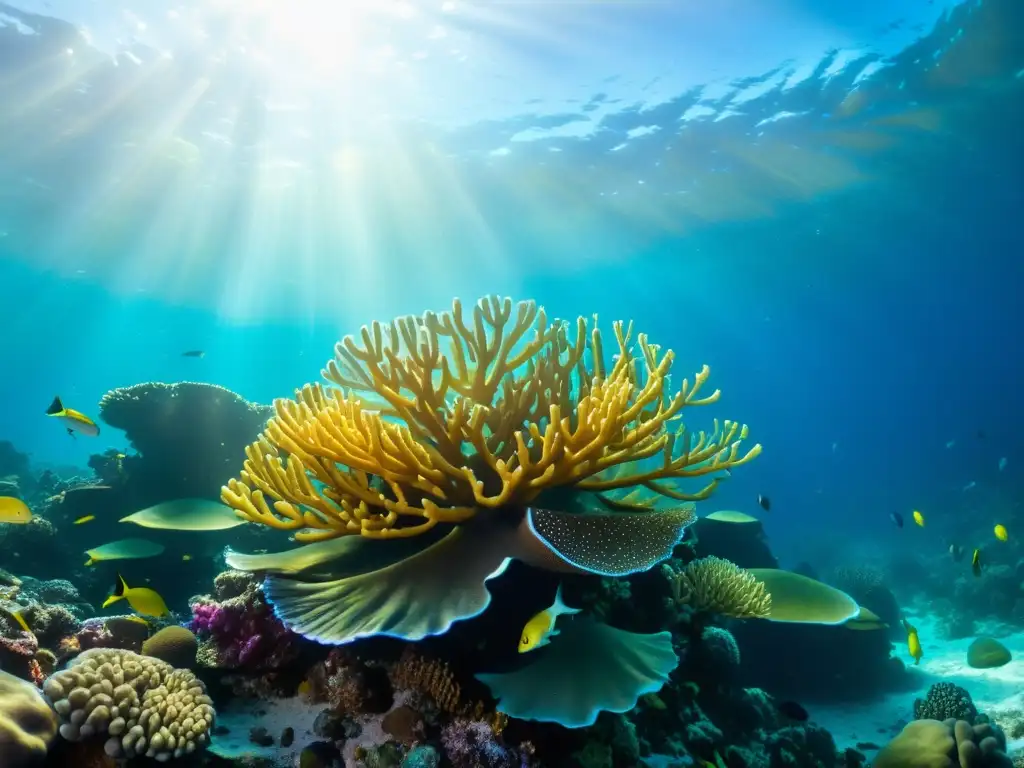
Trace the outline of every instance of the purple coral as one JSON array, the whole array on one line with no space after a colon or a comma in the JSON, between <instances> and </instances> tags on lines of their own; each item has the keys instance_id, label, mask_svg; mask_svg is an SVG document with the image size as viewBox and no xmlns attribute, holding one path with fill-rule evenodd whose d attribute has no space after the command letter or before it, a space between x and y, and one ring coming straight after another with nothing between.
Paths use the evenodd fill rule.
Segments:
<instances>
[{"instance_id":1,"label":"purple coral","mask_svg":"<svg viewBox=\"0 0 1024 768\"><path fill-rule=\"evenodd\" d=\"M252 590L241 596L221 602L199 601L191 605L193 616L190 627L201 639L211 641L216 657L216 666L231 668L244 667L266 669L278 669L292 658L297 650L298 640L275 616L258 591Z\"/></svg>"},{"instance_id":2,"label":"purple coral","mask_svg":"<svg viewBox=\"0 0 1024 768\"><path fill-rule=\"evenodd\" d=\"M532 749L527 745L523 745L519 748L512 748L503 744L490 725L482 721L456 720L445 726L441 735L441 741L447 756L455 768L529 768L535 764L532 759Z\"/></svg>"}]
</instances>

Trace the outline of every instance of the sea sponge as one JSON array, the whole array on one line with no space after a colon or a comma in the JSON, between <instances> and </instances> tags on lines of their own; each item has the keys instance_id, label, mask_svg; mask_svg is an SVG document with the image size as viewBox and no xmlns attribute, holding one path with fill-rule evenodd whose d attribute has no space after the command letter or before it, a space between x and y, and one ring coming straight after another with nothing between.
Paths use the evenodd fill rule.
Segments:
<instances>
[{"instance_id":1,"label":"sea sponge","mask_svg":"<svg viewBox=\"0 0 1024 768\"><path fill-rule=\"evenodd\" d=\"M979 637L972 642L967 651L967 662L970 667L978 669L996 668L1003 666L1011 661L1012 656L1009 650L1001 643L993 638L987 637Z\"/></svg>"},{"instance_id":2,"label":"sea sponge","mask_svg":"<svg viewBox=\"0 0 1024 768\"><path fill-rule=\"evenodd\" d=\"M188 669L194 667L199 644L196 635L185 627L173 625L165 627L146 640L142 645L141 651L143 655L159 659L175 667Z\"/></svg>"},{"instance_id":3,"label":"sea sponge","mask_svg":"<svg viewBox=\"0 0 1024 768\"><path fill-rule=\"evenodd\" d=\"M918 720L926 719L943 721L950 718L974 723L978 715L977 710L968 691L954 684L946 682L935 683L930 687L924 699L916 699L913 706L914 718Z\"/></svg>"},{"instance_id":4,"label":"sea sponge","mask_svg":"<svg viewBox=\"0 0 1024 768\"><path fill-rule=\"evenodd\" d=\"M674 575L671 582L673 597L676 603L689 605L699 612L713 613L736 618L764 618L770 614L773 598L766 589L765 584L731 562L714 555L690 562L684 569Z\"/></svg>"},{"instance_id":5,"label":"sea sponge","mask_svg":"<svg viewBox=\"0 0 1024 768\"><path fill-rule=\"evenodd\" d=\"M57 733L58 719L35 686L6 672L0 671L0 759L0 763L6 768L18 768L35 763L45 757L49 744Z\"/></svg>"},{"instance_id":6,"label":"sea sponge","mask_svg":"<svg viewBox=\"0 0 1024 768\"><path fill-rule=\"evenodd\" d=\"M59 732L66 740L75 741L92 736L106 735L105 752L112 757L132 757L143 755L162 761L194 752L208 743L215 713L204 686L190 671L177 669L162 661L129 651L113 649L92 649L79 655L69 665L46 680L43 689L62 721Z\"/></svg>"}]
</instances>

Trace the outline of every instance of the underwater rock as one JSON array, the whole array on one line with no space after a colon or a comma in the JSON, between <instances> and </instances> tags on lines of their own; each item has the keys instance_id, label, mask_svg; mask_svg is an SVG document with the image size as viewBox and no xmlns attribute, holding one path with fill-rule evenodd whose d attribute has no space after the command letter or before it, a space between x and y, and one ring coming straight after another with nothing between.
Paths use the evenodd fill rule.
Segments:
<instances>
[{"instance_id":1,"label":"underwater rock","mask_svg":"<svg viewBox=\"0 0 1024 768\"><path fill-rule=\"evenodd\" d=\"M967 651L967 662L970 667L980 669L998 668L1010 662L1012 658L1010 651L1003 644L991 637L979 637L971 643Z\"/></svg>"},{"instance_id":2,"label":"underwater rock","mask_svg":"<svg viewBox=\"0 0 1024 768\"><path fill-rule=\"evenodd\" d=\"M778 568L778 562L769 548L761 523L755 519L755 524L742 519L734 520L719 513L715 513L697 520L692 527L695 538L696 556L701 558L713 555L728 560L742 568Z\"/></svg>"},{"instance_id":3,"label":"underwater rock","mask_svg":"<svg viewBox=\"0 0 1024 768\"><path fill-rule=\"evenodd\" d=\"M332 741L341 741L351 736L346 730L346 725L344 717L331 708L325 708L316 717L313 724L313 730L314 734L322 738Z\"/></svg>"},{"instance_id":4,"label":"underwater rock","mask_svg":"<svg viewBox=\"0 0 1024 768\"><path fill-rule=\"evenodd\" d=\"M342 757L338 748L330 742L315 742L302 749L299 758L299 768L332 768L340 763Z\"/></svg>"}]
</instances>

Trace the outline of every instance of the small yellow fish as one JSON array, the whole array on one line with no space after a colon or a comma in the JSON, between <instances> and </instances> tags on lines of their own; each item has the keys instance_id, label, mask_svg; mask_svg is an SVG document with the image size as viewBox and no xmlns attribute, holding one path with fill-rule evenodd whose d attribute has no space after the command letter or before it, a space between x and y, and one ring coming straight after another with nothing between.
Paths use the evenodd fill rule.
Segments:
<instances>
[{"instance_id":1,"label":"small yellow fish","mask_svg":"<svg viewBox=\"0 0 1024 768\"><path fill-rule=\"evenodd\" d=\"M16 497L0 496L0 523L23 524L29 523L33 518L33 514L30 508L20 499Z\"/></svg>"},{"instance_id":2,"label":"small yellow fish","mask_svg":"<svg viewBox=\"0 0 1024 768\"><path fill-rule=\"evenodd\" d=\"M997 539L1004 542L1008 540L1009 536L1007 528L1001 524L997 524L994 528L994 534Z\"/></svg>"},{"instance_id":3,"label":"small yellow fish","mask_svg":"<svg viewBox=\"0 0 1024 768\"><path fill-rule=\"evenodd\" d=\"M186 562L191 560L192 559L191 555L185 553L182 557L182 561Z\"/></svg>"},{"instance_id":4,"label":"small yellow fish","mask_svg":"<svg viewBox=\"0 0 1024 768\"><path fill-rule=\"evenodd\" d=\"M130 588L122 577L118 573L118 580L113 594L108 597L101 607L105 608L122 599L126 599L133 610L147 616L160 617L168 615L169 611L163 599L155 590L145 587Z\"/></svg>"},{"instance_id":5,"label":"small yellow fish","mask_svg":"<svg viewBox=\"0 0 1024 768\"><path fill-rule=\"evenodd\" d=\"M975 549L973 552L971 564L972 564L972 571L975 577L980 577L982 574L982 567L980 555L980 549Z\"/></svg>"},{"instance_id":6,"label":"small yellow fish","mask_svg":"<svg viewBox=\"0 0 1024 768\"><path fill-rule=\"evenodd\" d=\"M31 632L30 628L20 611L12 611L10 615L14 618L21 628L26 632Z\"/></svg>"},{"instance_id":7,"label":"small yellow fish","mask_svg":"<svg viewBox=\"0 0 1024 768\"><path fill-rule=\"evenodd\" d=\"M73 523L74 525L78 525L86 523L95 520L95 515L87 515L76 519Z\"/></svg>"},{"instance_id":8,"label":"small yellow fish","mask_svg":"<svg viewBox=\"0 0 1024 768\"><path fill-rule=\"evenodd\" d=\"M923 657L923 651L920 642L917 629L913 627L905 618L900 620L907 633L907 642L909 654L915 661L915 665L919 664L920 659Z\"/></svg>"},{"instance_id":9,"label":"small yellow fish","mask_svg":"<svg viewBox=\"0 0 1024 768\"><path fill-rule=\"evenodd\" d=\"M59 396L56 396L45 414L59 420L64 424L69 435L73 436L77 433L92 437L98 436L100 431L98 425L91 419L80 412L73 409L65 408Z\"/></svg>"},{"instance_id":10,"label":"small yellow fish","mask_svg":"<svg viewBox=\"0 0 1024 768\"><path fill-rule=\"evenodd\" d=\"M550 638L556 636L559 632L554 628L559 615L579 613L581 609L570 608L563 603L561 584L557 590L554 602L551 607L538 613L529 620L523 628L518 648L519 653L527 653L550 643Z\"/></svg>"},{"instance_id":11,"label":"small yellow fish","mask_svg":"<svg viewBox=\"0 0 1024 768\"><path fill-rule=\"evenodd\" d=\"M925 527L925 521L924 517L920 511L914 510L912 514L913 519L916 524L921 527Z\"/></svg>"}]
</instances>

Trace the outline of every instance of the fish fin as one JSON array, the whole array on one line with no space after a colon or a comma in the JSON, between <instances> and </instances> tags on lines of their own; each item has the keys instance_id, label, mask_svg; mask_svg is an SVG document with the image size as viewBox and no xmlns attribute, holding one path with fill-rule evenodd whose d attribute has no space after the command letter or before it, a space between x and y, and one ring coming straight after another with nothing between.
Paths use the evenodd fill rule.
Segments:
<instances>
[{"instance_id":1,"label":"fish fin","mask_svg":"<svg viewBox=\"0 0 1024 768\"><path fill-rule=\"evenodd\" d=\"M558 615L569 615L578 613L583 609L577 608L571 608L564 603L562 597L562 586L560 583L557 589L554 603L549 610L552 616L552 624Z\"/></svg>"},{"instance_id":2,"label":"fish fin","mask_svg":"<svg viewBox=\"0 0 1024 768\"><path fill-rule=\"evenodd\" d=\"M20 627L26 632L31 632L30 628L20 611L14 611L10 613L14 618Z\"/></svg>"},{"instance_id":3,"label":"fish fin","mask_svg":"<svg viewBox=\"0 0 1024 768\"><path fill-rule=\"evenodd\" d=\"M96 561L92 558L90 557L84 564L85 567L90 567L94 565Z\"/></svg>"},{"instance_id":4,"label":"fish fin","mask_svg":"<svg viewBox=\"0 0 1024 768\"><path fill-rule=\"evenodd\" d=\"M77 439L72 428L68 427L66 430L67 434L74 439Z\"/></svg>"},{"instance_id":5,"label":"fish fin","mask_svg":"<svg viewBox=\"0 0 1024 768\"><path fill-rule=\"evenodd\" d=\"M118 598L124 597L126 592L129 588L123 577L119 572L117 575L117 581L114 588L113 596L120 597Z\"/></svg>"},{"instance_id":6,"label":"fish fin","mask_svg":"<svg viewBox=\"0 0 1024 768\"><path fill-rule=\"evenodd\" d=\"M109 596L104 602L100 608L105 608L122 599L123 599L123 596L114 594Z\"/></svg>"},{"instance_id":7,"label":"fish fin","mask_svg":"<svg viewBox=\"0 0 1024 768\"><path fill-rule=\"evenodd\" d=\"M55 416L63 412L64 411L64 407L59 396L55 396L51 404L46 411L46 415Z\"/></svg>"}]
</instances>

